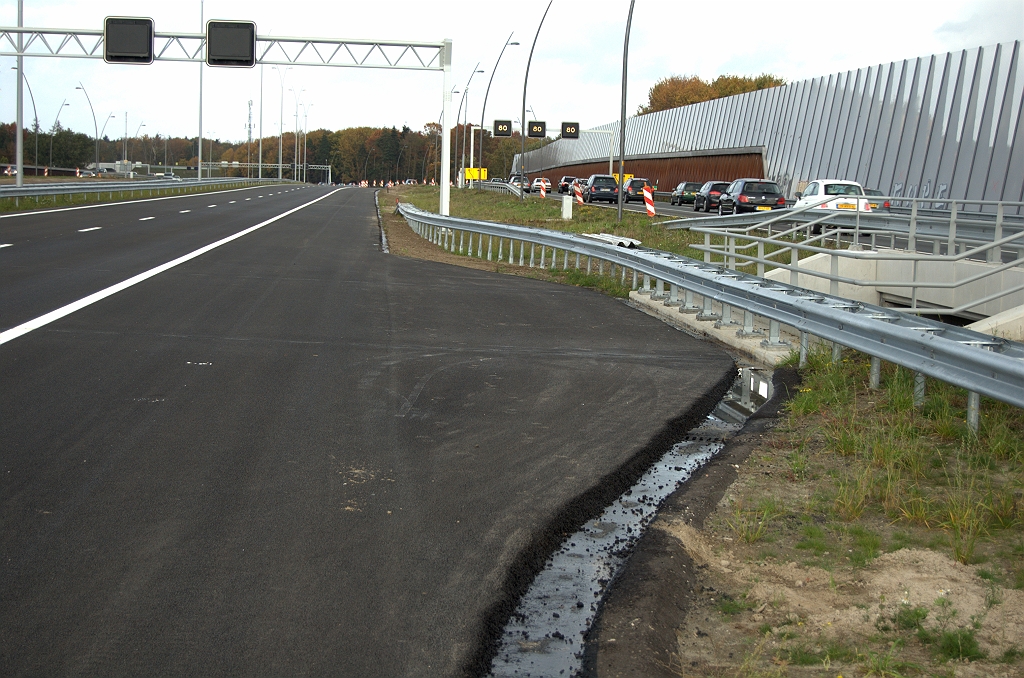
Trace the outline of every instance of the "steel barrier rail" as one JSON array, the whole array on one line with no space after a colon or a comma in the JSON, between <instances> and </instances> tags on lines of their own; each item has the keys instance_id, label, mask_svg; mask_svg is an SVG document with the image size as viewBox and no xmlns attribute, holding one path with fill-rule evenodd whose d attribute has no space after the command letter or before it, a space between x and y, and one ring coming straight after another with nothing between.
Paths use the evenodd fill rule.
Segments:
<instances>
[{"instance_id":1,"label":"steel barrier rail","mask_svg":"<svg viewBox=\"0 0 1024 678\"><path fill-rule=\"evenodd\" d=\"M521 196L521 192L519 188L507 183L490 182L486 181L481 181L475 182L476 186L485 190L510 194L518 198Z\"/></svg>"},{"instance_id":2,"label":"steel barrier rail","mask_svg":"<svg viewBox=\"0 0 1024 678\"><path fill-rule=\"evenodd\" d=\"M232 178L194 180L177 180L155 179L143 181L122 181L78 183L64 182L53 184L27 184L20 187L0 187L0 199L6 198L93 193L116 192L171 188L206 186L222 184L259 183L289 183L289 180Z\"/></svg>"},{"instance_id":3,"label":"steel barrier rail","mask_svg":"<svg viewBox=\"0 0 1024 678\"><path fill-rule=\"evenodd\" d=\"M703 296L707 307L711 300L766 318L772 325L769 340L773 346L786 347L777 340L779 324L792 327L801 333L801 352L806 351L805 337L810 335L863 352L875 360L884 360L969 390L968 422L976 431L978 423L978 393L1018 407L1024 406L1024 345L886 308L817 293L669 253L653 250L633 250L614 246L573 234L497 223L440 216L402 202L397 209L419 235L455 252L455 232L470 233L470 253L474 234L512 240L509 252L519 240L521 262L523 258L523 243L531 243L531 265L534 245L541 245L541 262L546 247L563 250L566 266L569 253L609 262L633 270L635 289L638 273L644 276L646 290L651 278L660 291L663 282ZM477 239L477 255L482 256L482 238ZM489 238L487 250L489 260L494 247Z\"/></svg>"}]
</instances>

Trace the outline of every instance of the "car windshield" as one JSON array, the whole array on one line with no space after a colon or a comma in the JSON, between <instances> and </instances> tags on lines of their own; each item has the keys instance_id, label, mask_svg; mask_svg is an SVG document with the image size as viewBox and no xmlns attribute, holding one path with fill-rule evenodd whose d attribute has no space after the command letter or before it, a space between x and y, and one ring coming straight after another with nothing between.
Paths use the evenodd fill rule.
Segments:
<instances>
[{"instance_id":1,"label":"car windshield","mask_svg":"<svg viewBox=\"0 0 1024 678\"><path fill-rule=\"evenodd\" d=\"M831 195L835 196L840 195L863 195L861 187L853 184L825 184L824 188L825 195Z\"/></svg>"},{"instance_id":2,"label":"car windshield","mask_svg":"<svg viewBox=\"0 0 1024 678\"><path fill-rule=\"evenodd\" d=\"M722 191L729 187L729 183L717 183L712 185L709 189L711 191Z\"/></svg>"},{"instance_id":3,"label":"car windshield","mask_svg":"<svg viewBox=\"0 0 1024 678\"><path fill-rule=\"evenodd\" d=\"M747 182L744 187L744 192L755 193L772 193L776 194L781 192L778 186L773 182Z\"/></svg>"},{"instance_id":4,"label":"car windshield","mask_svg":"<svg viewBox=\"0 0 1024 678\"><path fill-rule=\"evenodd\" d=\"M684 191L698 191L702 185L698 183L686 183L682 186Z\"/></svg>"},{"instance_id":5,"label":"car windshield","mask_svg":"<svg viewBox=\"0 0 1024 678\"><path fill-rule=\"evenodd\" d=\"M617 184L616 179L609 177L599 177L594 179L593 184L595 186L616 186Z\"/></svg>"},{"instance_id":6,"label":"car windshield","mask_svg":"<svg viewBox=\"0 0 1024 678\"><path fill-rule=\"evenodd\" d=\"M864 189L865 194L871 196L882 196L883 194L880 190L876 189Z\"/></svg>"}]
</instances>

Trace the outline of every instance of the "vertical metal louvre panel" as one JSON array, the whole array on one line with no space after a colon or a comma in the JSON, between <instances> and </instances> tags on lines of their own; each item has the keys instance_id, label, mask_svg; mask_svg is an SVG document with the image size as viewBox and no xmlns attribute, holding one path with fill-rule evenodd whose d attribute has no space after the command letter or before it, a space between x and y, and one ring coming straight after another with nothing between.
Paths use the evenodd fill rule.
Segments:
<instances>
[{"instance_id":1,"label":"vertical metal louvre panel","mask_svg":"<svg viewBox=\"0 0 1024 678\"><path fill-rule=\"evenodd\" d=\"M661 185L668 176L736 178L731 172L753 170L759 157L766 177L779 182L791 197L801 182L817 178L853 179L891 195L932 197L936 208L944 208L949 200L1024 200L1024 72L1019 41L1004 44L894 62L810 79L627 119L626 153L631 159L628 169L644 167ZM528 166L532 172L593 166L607 169L607 135L584 133L579 140L560 140L528 154ZM618 150L617 122L600 127L613 131L613 147ZM735 155L747 149L762 149L760 153Z\"/></svg>"}]
</instances>

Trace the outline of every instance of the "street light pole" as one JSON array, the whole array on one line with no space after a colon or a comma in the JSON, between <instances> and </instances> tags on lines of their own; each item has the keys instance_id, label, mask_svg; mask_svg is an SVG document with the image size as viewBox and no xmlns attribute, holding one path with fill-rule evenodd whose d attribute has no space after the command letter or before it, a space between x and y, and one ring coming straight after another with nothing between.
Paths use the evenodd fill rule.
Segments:
<instances>
[{"instance_id":1,"label":"street light pole","mask_svg":"<svg viewBox=\"0 0 1024 678\"><path fill-rule=\"evenodd\" d=\"M263 138L263 74L264 66L261 62L260 75L260 97L259 130L258 174L258 178L262 180L262 164L263 150L262 146Z\"/></svg>"},{"instance_id":2,"label":"street light pole","mask_svg":"<svg viewBox=\"0 0 1024 678\"><path fill-rule=\"evenodd\" d=\"M540 31L552 4L552 0L550 0L540 22L533 42L527 64L524 80L521 125L521 143L520 170L519 174L523 177L523 181L526 182L525 176L526 128L526 101L527 87L530 65L532 61L532 57ZM521 201L525 199L525 191L521 189L520 194Z\"/></svg>"},{"instance_id":3,"label":"street light pole","mask_svg":"<svg viewBox=\"0 0 1024 678\"><path fill-rule=\"evenodd\" d=\"M483 157L484 133L483 128L485 124L485 114L488 96L495 73L505 50L508 46L513 45L519 46L519 42L510 42L515 32L509 34L510 35L502 49L496 62L486 90L481 114L480 137L481 135L480 151L478 167L483 168Z\"/></svg>"},{"instance_id":4,"label":"street light pole","mask_svg":"<svg viewBox=\"0 0 1024 678\"><path fill-rule=\"evenodd\" d=\"M94 110L89 95L80 80L79 86L75 89L81 89L87 98L94 122L95 146L95 160L94 167L98 170L99 155L98 142L99 135L98 126Z\"/></svg>"},{"instance_id":5,"label":"street light pole","mask_svg":"<svg viewBox=\"0 0 1024 678\"><path fill-rule=\"evenodd\" d=\"M27 74L21 73L25 84L28 88L33 107L35 139L35 155L34 164L35 170L34 174L38 176L38 140L39 128L38 115L33 93L29 82L27 79ZM12 70L18 70L17 67L12 67ZM19 168L19 172L23 170L23 168Z\"/></svg>"},{"instance_id":6,"label":"street light pole","mask_svg":"<svg viewBox=\"0 0 1024 678\"><path fill-rule=\"evenodd\" d=\"M202 176L202 114L203 92L203 63L200 59L199 68L199 108L198 151L197 179L201 180ZM200 32L205 33L204 10L204 1L200 0L201 20Z\"/></svg>"},{"instance_id":7,"label":"street light pole","mask_svg":"<svg viewBox=\"0 0 1024 678\"><path fill-rule=\"evenodd\" d=\"M468 105L467 98L470 84L475 74L485 72L479 69L480 62L478 62L470 76L464 89L462 98L460 102L459 114L457 114L456 119L457 125L459 120L460 115L463 115L463 132L461 164L458 181L458 185L461 189L464 185L465 152L466 136L466 122L468 119ZM462 107L463 103L467 103L466 114L462 114ZM458 139L456 135L456 150L458 153Z\"/></svg>"},{"instance_id":8,"label":"street light pole","mask_svg":"<svg viewBox=\"0 0 1024 678\"><path fill-rule=\"evenodd\" d=\"M619 184L617 212L617 221L621 222L622 218L624 186L624 162L625 140L626 114L627 75L628 49L631 27L631 23L635 0L631 0L624 39L621 93L621 104L619 146Z\"/></svg>"},{"instance_id":9,"label":"street light pole","mask_svg":"<svg viewBox=\"0 0 1024 678\"><path fill-rule=\"evenodd\" d=\"M133 136L132 139L137 138L142 127L146 125L142 121L137 129L136 135ZM200 165L201 167L201 162Z\"/></svg>"},{"instance_id":10,"label":"street light pole","mask_svg":"<svg viewBox=\"0 0 1024 678\"><path fill-rule=\"evenodd\" d=\"M49 159L48 166L52 165L52 158L53 140L56 130L60 115L64 106L69 106L65 99L58 111L53 127L51 129L50 138L50 142Z\"/></svg>"},{"instance_id":11,"label":"street light pole","mask_svg":"<svg viewBox=\"0 0 1024 678\"><path fill-rule=\"evenodd\" d=\"M17 48L19 55L16 60L16 69L18 74L16 92L16 186L23 187L23 95L22 76L24 72L23 65L23 38L20 31L17 38ZM23 27L23 0L18 0L17 9L17 23L19 28ZM51 136L51 148L52 146L52 134Z\"/></svg>"}]
</instances>

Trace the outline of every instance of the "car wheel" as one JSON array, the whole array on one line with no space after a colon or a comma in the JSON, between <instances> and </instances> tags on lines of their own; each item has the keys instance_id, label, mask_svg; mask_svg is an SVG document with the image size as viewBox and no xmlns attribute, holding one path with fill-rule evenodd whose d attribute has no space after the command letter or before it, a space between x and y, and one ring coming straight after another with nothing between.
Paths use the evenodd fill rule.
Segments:
<instances>
[{"instance_id":1,"label":"car wheel","mask_svg":"<svg viewBox=\"0 0 1024 678\"><path fill-rule=\"evenodd\" d=\"M700 211L699 205L697 201L695 200L693 204L693 211L698 212Z\"/></svg>"}]
</instances>

